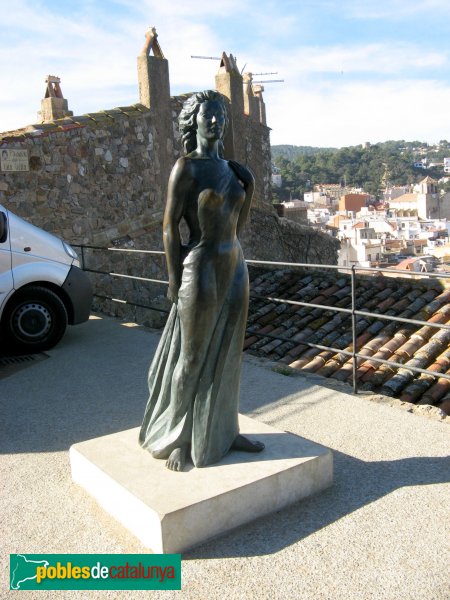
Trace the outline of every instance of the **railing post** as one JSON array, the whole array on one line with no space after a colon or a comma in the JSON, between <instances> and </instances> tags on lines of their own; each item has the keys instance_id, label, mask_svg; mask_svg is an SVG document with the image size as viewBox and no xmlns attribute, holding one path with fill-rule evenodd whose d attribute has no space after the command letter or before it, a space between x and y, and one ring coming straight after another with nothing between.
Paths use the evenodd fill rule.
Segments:
<instances>
[{"instance_id":1,"label":"railing post","mask_svg":"<svg viewBox=\"0 0 450 600\"><path fill-rule=\"evenodd\" d=\"M352 354L352 371L353 387L353 391L356 395L358 393L357 382L357 359L356 355L357 351L356 344L356 313L355 315L356 307L356 279L355 267L354 263L351 267L351 314L352 336L352 345L353 349Z\"/></svg>"},{"instance_id":2,"label":"railing post","mask_svg":"<svg viewBox=\"0 0 450 600\"><path fill-rule=\"evenodd\" d=\"M81 250L81 266L82 270L85 270L85 261L84 250L84 246L82 245L80 246Z\"/></svg>"}]
</instances>

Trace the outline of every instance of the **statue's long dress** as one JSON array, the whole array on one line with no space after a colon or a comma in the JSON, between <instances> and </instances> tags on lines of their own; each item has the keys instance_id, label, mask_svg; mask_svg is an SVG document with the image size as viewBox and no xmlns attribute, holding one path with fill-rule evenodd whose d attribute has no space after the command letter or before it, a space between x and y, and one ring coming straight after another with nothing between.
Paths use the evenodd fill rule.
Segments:
<instances>
[{"instance_id":1,"label":"statue's long dress","mask_svg":"<svg viewBox=\"0 0 450 600\"><path fill-rule=\"evenodd\" d=\"M238 423L239 383L242 351L248 308L248 273L240 244L236 236L236 225L245 197L244 192L231 170L225 188L219 190L205 189L198 196L198 218L201 234L200 242L190 250L183 263L182 284L179 291L178 304L173 306L149 371L149 397L139 437L140 444L158 458L168 458L173 449L189 443L194 466L200 467L217 462L228 452L239 430Z\"/></svg>"}]
</instances>

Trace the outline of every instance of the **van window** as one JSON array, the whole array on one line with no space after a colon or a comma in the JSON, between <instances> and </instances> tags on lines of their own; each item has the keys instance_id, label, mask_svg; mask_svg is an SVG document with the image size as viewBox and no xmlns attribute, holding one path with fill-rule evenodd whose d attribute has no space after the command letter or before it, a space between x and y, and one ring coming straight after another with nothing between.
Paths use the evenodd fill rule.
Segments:
<instances>
[{"instance_id":1,"label":"van window","mask_svg":"<svg viewBox=\"0 0 450 600\"><path fill-rule=\"evenodd\" d=\"M7 221L6 214L2 212L0 212L0 243L4 243L6 241L7 237Z\"/></svg>"}]
</instances>

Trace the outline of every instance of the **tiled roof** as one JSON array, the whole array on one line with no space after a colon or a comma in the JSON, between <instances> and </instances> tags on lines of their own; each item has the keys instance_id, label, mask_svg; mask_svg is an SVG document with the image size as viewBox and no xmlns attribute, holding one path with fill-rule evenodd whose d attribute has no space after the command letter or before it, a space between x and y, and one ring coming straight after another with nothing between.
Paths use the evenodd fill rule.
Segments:
<instances>
[{"instance_id":1,"label":"tiled roof","mask_svg":"<svg viewBox=\"0 0 450 600\"><path fill-rule=\"evenodd\" d=\"M421 257L412 257L403 260L393 267L394 268L401 269L405 269L410 265L418 261L422 261Z\"/></svg>"},{"instance_id":2,"label":"tiled roof","mask_svg":"<svg viewBox=\"0 0 450 600\"><path fill-rule=\"evenodd\" d=\"M401 203L406 203L417 202L417 194L415 193L405 193L398 197L390 200L389 201L390 204Z\"/></svg>"},{"instance_id":3,"label":"tiled roof","mask_svg":"<svg viewBox=\"0 0 450 600\"><path fill-rule=\"evenodd\" d=\"M67 117L43 123L38 123L27 126L17 130L0 133L0 141L16 140L50 134L88 126L94 127L107 125L109 123L113 123L117 118L130 117L138 117L149 112L149 108L142 104L138 103L127 106L93 112L78 116ZM193 93L191 92L177 96L171 97L171 104L172 110L180 111L183 103Z\"/></svg>"},{"instance_id":4,"label":"tiled roof","mask_svg":"<svg viewBox=\"0 0 450 600\"><path fill-rule=\"evenodd\" d=\"M370 194L365 193L361 193L351 192L341 196L341 198L348 199L365 199L370 198Z\"/></svg>"},{"instance_id":5,"label":"tiled roof","mask_svg":"<svg viewBox=\"0 0 450 600\"><path fill-rule=\"evenodd\" d=\"M348 221L348 217L340 215L335 215L328 221L328 225L337 228L339 228L341 222L344 221Z\"/></svg>"},{"instance_id":6,"label":"tiled roof","mask_svg":"<svg viewBox=\"0 0 450 600\"><path fill-rule=\"evenodd\" d=\"M351 284L349 276L338 272L286 270L263 271L251 268L251 295L247 334L244 347L250 353L262 356L300 370L352 383L352 359L338 350L352 351L351 315L347 313L275 302L274 298L351 309ZM367 317L356 316L357 351L366 357L357 359L357 378L359 388L369 390L410 402L436 405L450 398L450 380L408 371L409 366L450 374L450 330ZM450 280L423 279L419 280L404 279L399 274L397 278L357 276L356 306L358 310L434 323L450 324ZM394 361L401 364L405 364L405 368L397 368L375 362L371 357ZM301 342L333 347L336 351L309 347ZM257 336L264 333L286 339L284 340Z\"/></svg>"},{"instance_id":7,"label":"tiled roof","mask_svg":"<svg viewBox=\"0 0 450 600\"><path fill-rule=\"evenodd\" d=\"M128 106L94 112L78 116L66 117L43 123L38 123L13 131L0 133L0 139L4 141L49 134L87 126L96 126L103 125L113 122L119 117L128 116L128 117L139 116L149 111L147 107L138 103Z\"/></svg>"},{"instance_id":8,"label":"tiled roof","mask_svg":"<svg viewBox=\"0 0 450 600\"><path fill-rule=\"evenodd\" d=\"M402 248L406 246L405 240L401 239L386 239L385 241L385 245L387 249Z\"/></svg>"}]
</instances>

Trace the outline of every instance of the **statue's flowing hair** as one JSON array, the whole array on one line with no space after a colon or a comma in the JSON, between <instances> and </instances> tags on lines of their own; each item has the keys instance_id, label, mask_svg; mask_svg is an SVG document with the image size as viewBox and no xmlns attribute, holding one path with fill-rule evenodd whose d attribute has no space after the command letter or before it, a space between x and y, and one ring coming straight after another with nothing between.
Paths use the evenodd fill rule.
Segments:
<instances>
[{"instance_id":1,"label":"statue's flowing hair","mask_svg":"<svg viewBox=\"0 0 450 600\"><path fill-rule=\"evenodd\" d=\"M197 138L196 140L197 128L196 117L203 102L210 101L216 101L220 103L223 110L225 123L224 124L224 134L228 125L228 114L223 95L218 92L213 90L208 90L195 93L187 99L184 103L178 119L179 123L179 129L186 155L196 149L197 145ZM223 144L220 140L219 147L219 155L223 155Z\"/></svg>"}]
</instances>

